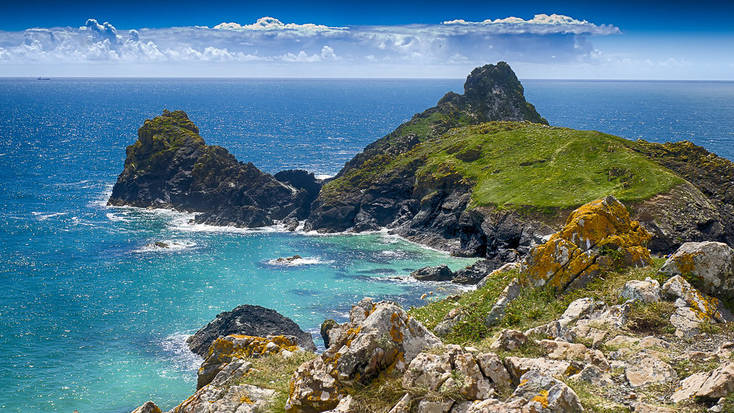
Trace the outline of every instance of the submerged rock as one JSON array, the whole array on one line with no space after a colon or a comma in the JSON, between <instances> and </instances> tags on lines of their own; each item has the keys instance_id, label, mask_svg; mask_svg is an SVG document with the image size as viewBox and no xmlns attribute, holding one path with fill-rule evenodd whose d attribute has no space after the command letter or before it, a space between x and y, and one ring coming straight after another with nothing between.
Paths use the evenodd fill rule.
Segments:
<instances>
[{"instance_id":1,"label":"submerged rock","mask_svg":"<svg viewBox=\"0 0 734 413\"><path fill-rule=\"evenodd\" d=\"M283 316L274 310L252 305L242 305L230 311L221 313L211 322L187 339L187 343L191 351L203 357L207 357L210 346L217 338L237 334L241 335L263 337L271 335L281 335L294 337L297 344L304 349L310 351L317 350L310 334L304 331L292 320Z\"/></svg>"},{"instance_id":2,"label":"submerged rock","mask_svg":"<svg viewBox=\"0 0 734 413\"><path fill-rule=\"evenodd\" d=\"M420 281L450 281L453 277L453 272L445 265L439 265L441 266L429 267L425 267L417 270L411 273L411 277L412 277Z\"/></svg>"}]
</instances>

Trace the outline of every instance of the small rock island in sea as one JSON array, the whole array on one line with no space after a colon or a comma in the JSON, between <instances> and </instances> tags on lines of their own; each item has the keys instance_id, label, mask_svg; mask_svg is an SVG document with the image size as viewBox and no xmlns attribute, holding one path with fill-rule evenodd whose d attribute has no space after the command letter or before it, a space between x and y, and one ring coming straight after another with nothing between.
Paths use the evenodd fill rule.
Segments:
<instances>
[{"instance_id":1,"label":"small rock island in sea","mask_svg":"<svg viewBox=\"0 0 734 413\"><path fill-rule=\"evenodd\" d=\"M207 145L184 111L166 112L142 125L109 200L109 204L169 208L196 213L196 222L255 228L279 223L321 232L364 231L384 228L405 238L458 255L482 258L476 264L455 272L441 266L414 272L415 279L476 284L476 289L406 310L394 303L365 299L355 304L346 323L326 320L322 328L326 350L318 355L307 333L273 310L246 306L221 315L189 340L193 350L204 357L196 392L171 412L357 412L426 413L634 411L651 412L734 411L734 249L734 164L686 141L662 144L552 126L525 100L523 88L508 64L503 62L474 69L465 82L463 94L449 92L433 106L359 152L333 179L322 182L306 171L284 171L271 176L250 163L239 162L222 147ZM161 411L149 401L137 412Z\"/></svg>"}]
</instances>

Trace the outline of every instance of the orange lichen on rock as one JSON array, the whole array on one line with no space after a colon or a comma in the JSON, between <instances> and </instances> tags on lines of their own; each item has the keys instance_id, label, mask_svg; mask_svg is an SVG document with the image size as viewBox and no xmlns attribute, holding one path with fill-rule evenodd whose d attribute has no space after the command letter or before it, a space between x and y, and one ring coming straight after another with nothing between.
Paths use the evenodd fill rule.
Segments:
<instances>
[{"instance_id":1,"label":"orange lichen on rock","mask_svg":"<svg viewBox=\"0 0 734 413\"><path fill-rule=\"evenodd\" d=\"M647 244L652 236L635 221L631 221L628 209L614 197L610 196L584 205L571 213L562 229L551 236L547 242L535 248L522 265L520 283L526 286L541 286L548 285L558 290L576 286L582 286L600 272L613 269L617 267L644 266L651 264L651 259Z\"/></svg>"}]
</instances>

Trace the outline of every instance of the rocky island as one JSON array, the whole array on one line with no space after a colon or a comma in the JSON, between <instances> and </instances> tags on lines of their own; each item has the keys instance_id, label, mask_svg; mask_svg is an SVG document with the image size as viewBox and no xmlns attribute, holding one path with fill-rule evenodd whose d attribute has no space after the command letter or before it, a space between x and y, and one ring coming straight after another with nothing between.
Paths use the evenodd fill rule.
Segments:
<instances>
[{"instance_id":1,"label":"rocky island","mask_svg":"<svg viewBox=\"0 0 734 413\"><path fill-rule=\"evenodd\" d=\"M734 227L734 164L688 142L658 144L549 125L524 98L522 86L506 63L476 68L467 79L463 94L449 93L436 104L357 154L336 177L322 184L302 170L271 175L239 162L222 148L206 145L184 112L168 112L142 125L137 142L128 148L125 168L113 190L110 204L173 208L196 212L199 222L254 227L281 221L304 221L305 228L322 232L361 231L385 227L404 237L460 255L485 258L473 266L455 273L441 266L414 272L415 279L476 283L476 289L405 310L395 303L366 298L355 304L344 324L328 319L320 329L327 347L321 355L291 321L262 308L267 329L246 325L260 316L247 307L224 313L191 339L192 348L204 357L196 392L171 412L314 412L467 413L492 412L734 412ZM149 401L136 412L161 411Z\"/></svg>"}]
</instances>

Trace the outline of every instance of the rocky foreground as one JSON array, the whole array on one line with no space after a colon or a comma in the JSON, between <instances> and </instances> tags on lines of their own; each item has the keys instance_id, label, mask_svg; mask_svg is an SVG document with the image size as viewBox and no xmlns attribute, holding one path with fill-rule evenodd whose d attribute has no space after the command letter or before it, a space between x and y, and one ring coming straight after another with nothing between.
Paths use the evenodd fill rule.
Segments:
<instances>
[{"instance_id":1,"label":"rocky foreground","mask_svg":"<svg viewBox=\"0 0 734 413\"><path fill-rule=\"evenodd\" d=\"M532 251L521 263L508 265L487 275L476 290L406 311L394 303L363 299L352 308L348 323L328 322L321 328L329 347L320 355L301 348L294 336L274 335L259 337L235 334L215 338L199 371L199 390L171 412L444 412L675 412L734 411L734 319L727 304L734 295L734 250L724 244L713 242L686 243L666 260L654 258L646 247L652 235L630 218L628 210L611 196L582 206L570 215L562 229ZM154 412L161 411L150 401L135 411Z\"/></svg>"}]
</instances>

